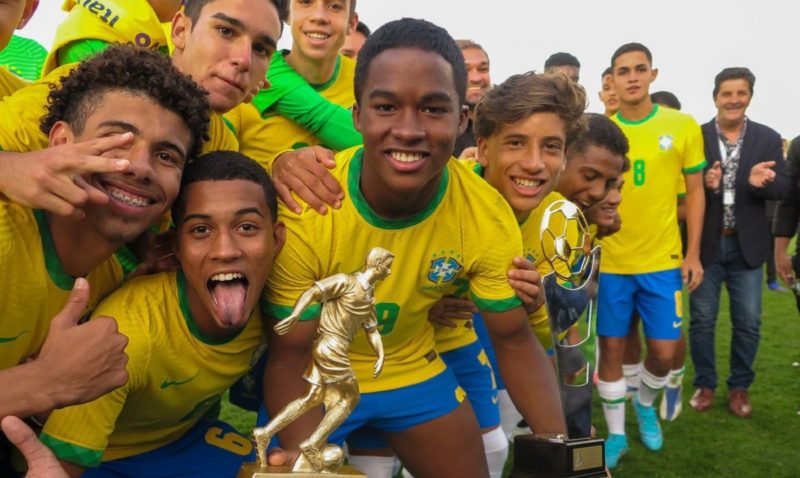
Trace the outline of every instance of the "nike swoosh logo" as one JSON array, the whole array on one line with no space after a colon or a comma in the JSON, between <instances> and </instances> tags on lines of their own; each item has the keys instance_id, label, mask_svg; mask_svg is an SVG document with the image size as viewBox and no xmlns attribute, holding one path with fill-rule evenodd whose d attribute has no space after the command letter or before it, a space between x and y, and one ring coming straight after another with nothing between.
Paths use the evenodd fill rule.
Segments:
<instances>
[{"instance_id":1,"label":"nike swoosh logo","mask_svg":"<svg viewBox=\"0 0 800 478\"><path fill-rule=\"evenodd\" d=\"M0 337L0 344L12 342L16 340L23 335L27 333L28 333L28 331L24 331L13 337Z\"/></svg>"},{"instance_id":2,"label":"nike swoosh logo","mask_svg":"<svg viewBox=\"0 0 800 478\"><path fill-rule=\"evenodd\" d=\"M187 379L183 380L174 381L167 379L166 378L159 387L163 390L171 386L178 386L191 382L197 376L196 372L195 375Z\"/></svg>"},{"instance_id":3,"label":"nike swoosh logo","mask_svg":"<svg viewBox=\"0 0 800 478\"><path fill-rule=\"evenodd\" d=\"M494 404L498 404L498 396L496 395L495 394L492 398L492 403Z\"/></svg>"},{"instance_id":4,"label":"nike swoosh logo","mask_svg":"<svg viewBox=\"0 0 800 478\"><path fill-rule=\"evenodd\" d=\"M675 328L680 328L681 326L682 321L673 321L672 325L674 329Z\"/></svg>"}]
</instances>

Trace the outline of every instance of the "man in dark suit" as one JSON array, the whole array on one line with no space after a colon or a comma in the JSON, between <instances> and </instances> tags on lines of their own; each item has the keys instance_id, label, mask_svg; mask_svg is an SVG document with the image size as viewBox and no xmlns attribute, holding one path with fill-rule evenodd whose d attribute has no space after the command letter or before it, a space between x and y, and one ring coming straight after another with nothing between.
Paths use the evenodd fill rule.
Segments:
<instances>
[{"instance_id":1,"label":"man in dark suit","mask_svg":"<svg viewBox=\"0 0 800 478\"><path fill-rule=\"evenodd\" d=\"M752 97L755 78L748 68L726 68L716 76L713 96L718 112L716 118L702 126L708 165L704 175L706 203L703 233L701 243L701 261L705 270L704 282L690 295L691 320L689 333L692 357L696 372L694 380L695 393L689 404L697 411L705 411L711 407L717 382L715 366L714 336L722 284L726 284L729 292L732 327L728 407L733 414L742 418L748 418L753 411L746 392L756 376L752 367L756 354L760 336L761 297L763 266L769 252L769 228L765 208L765 200L781 199L788 190L789 182L784 173L781 136L772 129L748 119L745 113Z\"/></svg>"}]
</instances>

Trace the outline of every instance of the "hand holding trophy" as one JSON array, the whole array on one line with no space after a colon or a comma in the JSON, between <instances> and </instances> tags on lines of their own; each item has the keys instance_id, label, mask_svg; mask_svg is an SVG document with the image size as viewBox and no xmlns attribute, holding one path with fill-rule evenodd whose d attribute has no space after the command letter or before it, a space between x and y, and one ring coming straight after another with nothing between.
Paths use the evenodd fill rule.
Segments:
<instances>
[{"instance_id":1,"label":"hand holding trophy","mask_svg":"<svg viewBox=\"0 0 800 478\"><path fill-rule=\"evenodd\" d=\"M365 271L352 274L337 274L317 282L298 299L291 314L276 325L274 330L279 334L288 334L306 308L316 301L322 303L317 336L312 348L311 357L305 376L310 385L305 395L289 403L264 427L256 428L253 432L259 462L243 464L238 478L264 478L317 476L324 473L326 477L365 476L351 467L343 467L344 453L339 446L327 443L327 438L350 414L360 399L359 388L349 358L350 344L360 329L364 329L371 345L378 357L374 367L376 377L381 373L384 361L384 351L375 316L373 287L376 282L388 276L394 256L386 249L374 248L368 253ZM325 406L325 415L315 431L300 444L300 455L293 467L267 466L266 448L274 435L308 411L322 404Z\"/></svg>"}]
</instances>

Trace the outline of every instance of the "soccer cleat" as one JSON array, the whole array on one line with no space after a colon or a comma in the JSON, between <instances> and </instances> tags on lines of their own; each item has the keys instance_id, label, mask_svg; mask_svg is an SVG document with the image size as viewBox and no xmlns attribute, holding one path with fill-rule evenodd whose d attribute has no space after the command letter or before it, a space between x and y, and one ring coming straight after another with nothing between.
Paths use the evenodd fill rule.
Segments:
<instances>
[{"instance_id":1,"label":"soccer cleat","mask_svg":"<svg viewBox=\"0 0 800 478\"><path fill-rule=\"evenodd\" d=\"M772 291L779 292L787 292L787 289L786 289L780 285L780 283L776 281L772 281L767 283L767 288Z\"/></svg>"},{"instance_id":2,"label":"soccer cleat","mask_svg":"<svg viewBox=\"0 0 800 478\"><path fill-rule=\"evenodd\" d=\"M626 435L622 434L609 434L609 435L605 442L605 457L606 465L610 470L616 467L620 458L628 449L628 445Z\"/></svg>"},{"instance_id":3,"label":"soccer cleat","mask_svg":"<svg viewBox=\"0 0 800 478\"><path fill-rule=\"evenodd\" d=\"M677 387L672 387L668 386L664 387L664 393L659 408L659 415L662 420L673 421L678 418L682 410L682 385L678 385Z\"/></svg>"},{"instance_id":4,"label":"soccer cleat","mask_svg":"<svg viewBox=\"0 0 800 478\"><path fill-rule=\"evenodd\" d=\"M639 401L638 394L632 400L639 424L640 438L645 447L652 451L657 451L661 449L663 445L663 436L659 421L654 406L643 406Z\"/></svg>"}]
</instances>

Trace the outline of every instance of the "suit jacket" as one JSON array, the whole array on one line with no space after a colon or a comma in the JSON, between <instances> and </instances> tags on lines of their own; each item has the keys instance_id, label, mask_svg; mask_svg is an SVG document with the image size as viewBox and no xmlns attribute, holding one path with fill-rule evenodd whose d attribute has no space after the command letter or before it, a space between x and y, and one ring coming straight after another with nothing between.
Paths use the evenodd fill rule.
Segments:
<instances>
[{"instance_id":1,"label":"suit jacket","mask_svg":"<svg viewBox=\"0 0 800 478\"><path fill-rule=\"evenodd\" d=\"M766 215L765 200L782 200L789 190L790 184L789 179L786 175L780 135L771 128L748 119L747 128L742 146L736 178L734 214L738 241L746 263L752 268L761 267L769 255L770 228ZM706 204L700 254L704 268L716 259L722 232L723 208L722 194L705 188ZM720 141L715 124L716 118L701 126L703 135L705 152L707 162L706 171L717 161L721 162ZM776 161L773 171L777 172L775 180L763 188L754 188L749 183L749 175L753 166L763 161Z\"/></svg>"}]
</instances>

